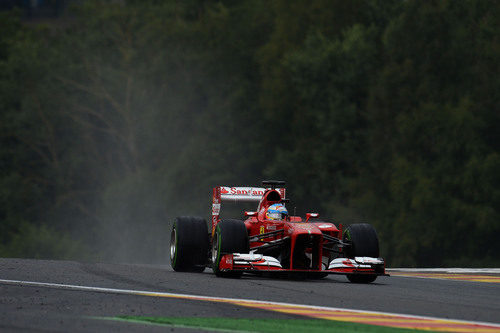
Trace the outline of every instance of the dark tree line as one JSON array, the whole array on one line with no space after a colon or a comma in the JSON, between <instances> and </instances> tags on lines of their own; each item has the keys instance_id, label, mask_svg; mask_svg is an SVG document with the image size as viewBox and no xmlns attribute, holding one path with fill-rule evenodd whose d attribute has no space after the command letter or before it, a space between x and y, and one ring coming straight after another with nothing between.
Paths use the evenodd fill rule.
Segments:
<instances>
[{"instance_id":1,"label":"dark tree line","mask_svg":"<svg viewBox=\"0 0 500 333\"><path fill-rule=\"evenodd\" d=\"M298 212L315 211L340 223L368 221L377 227L383 253L391 266L498 265L500 218L500 130L498 61L500 57L500 4L496 1L301 0L291 1L84 1L69 6L61 17L34 22L24 20L17 11L0 12L0 256L155 262L167 260L168 232L172 218L178 215L209 215L211 188L217 185L258 185L263 178L286 179L292 202Z\"/></svg>"}]
</instances>

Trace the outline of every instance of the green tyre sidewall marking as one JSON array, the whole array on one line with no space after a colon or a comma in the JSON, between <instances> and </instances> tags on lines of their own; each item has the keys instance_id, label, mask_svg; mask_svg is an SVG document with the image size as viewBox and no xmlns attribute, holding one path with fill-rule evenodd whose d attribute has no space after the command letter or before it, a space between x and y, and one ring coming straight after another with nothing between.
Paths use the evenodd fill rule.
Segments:
<instances>
[{"instance_id":1,"label":"green tyre sidewall marking","mask_svg":"<svg viewBox=\"0 0 500 333\"><path fill-rule=\"evenodd\" d=\"M172 260L172 266L175 267L176 267L176 263L178 254L178 237L177 228L177 224L178 223L174 222L174 226L172 227L176 230L175 237L175 251L174 258L170 259Z\"/></svg>"}]
</instances>

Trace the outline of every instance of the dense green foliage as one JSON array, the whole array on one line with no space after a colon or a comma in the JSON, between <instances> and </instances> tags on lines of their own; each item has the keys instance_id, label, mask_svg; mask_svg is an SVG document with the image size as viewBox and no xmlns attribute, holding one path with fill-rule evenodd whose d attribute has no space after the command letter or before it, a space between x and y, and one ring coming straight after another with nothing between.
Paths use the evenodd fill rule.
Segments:
<instances>
[{"instance_id":1,"label":"dense green foliage","mask_svg":"<svg viewBox=\"0 0 500 333\"><path fill-rule=\"evenodd\" d=\"M174 215L208 215L213 185L259 185L261 178L287 179L292 204L300 214L312 210L342 223L369 221L378 229L383 254L392 266L499 265L500 201L500 79L497 68L500 57L500 3L496 1L339 0L163 1L86 1L69 8L63 16L43 23L25 22L14 12L0 12L0 256L156 262L167 261L168 230Z\"/></svg>"}]
</instances>

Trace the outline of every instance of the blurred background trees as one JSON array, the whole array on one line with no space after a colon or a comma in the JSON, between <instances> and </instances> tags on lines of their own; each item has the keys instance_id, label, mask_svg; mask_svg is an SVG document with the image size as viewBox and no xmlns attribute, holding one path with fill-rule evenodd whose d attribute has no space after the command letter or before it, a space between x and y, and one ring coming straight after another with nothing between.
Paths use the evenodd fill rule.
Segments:
<instances>
[{"instance_id":1,"label":"blurred background trees","mask_svg":"<svg viewBox=\"0 0 500 333\"><path fill-rule=\"evenodd\" d=\"M493 1L392 1L376 0L341 1L147 1L58 1L54 10L24 12L3 8L0 17L0 256L167 263L170 222L175 215L210 215L211 187L219 185L259 185L262 178L276 178L288 181L289 194L299 214L314 210L338 223L368 221L377 227L383 254L391 266L498 266L500 219L500 129L498 64L500 5Z\"/></svg>"}]
</instances>

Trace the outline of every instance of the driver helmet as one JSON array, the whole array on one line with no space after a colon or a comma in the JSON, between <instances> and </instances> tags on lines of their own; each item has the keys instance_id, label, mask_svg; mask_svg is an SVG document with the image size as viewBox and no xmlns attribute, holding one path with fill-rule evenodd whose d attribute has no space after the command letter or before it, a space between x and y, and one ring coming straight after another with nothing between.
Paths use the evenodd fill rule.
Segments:
<instances>
[{"instance_id":1,"label":"driver helmet","mask_svg":"<svg viewBox=\"0 0 500 333\"><path fill-rule=\"evenodd\" d=\"M284 205L280 203L276 203L268 207L267 211L266 212L266 219L271 220L281 220L285 219L288 215L288 212Z\"/></svg>"}]
</instances>

